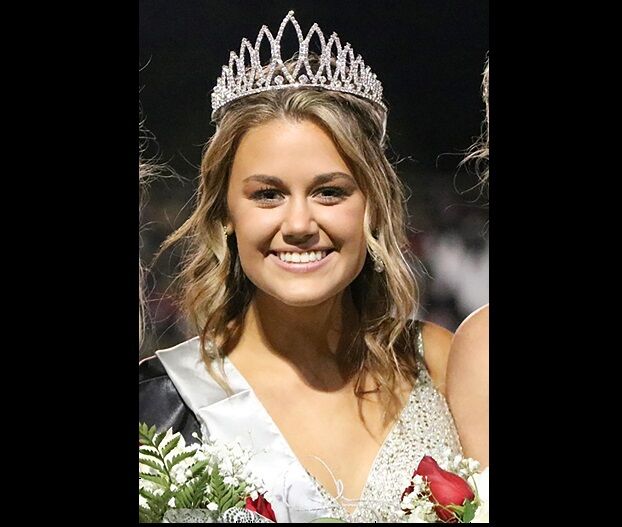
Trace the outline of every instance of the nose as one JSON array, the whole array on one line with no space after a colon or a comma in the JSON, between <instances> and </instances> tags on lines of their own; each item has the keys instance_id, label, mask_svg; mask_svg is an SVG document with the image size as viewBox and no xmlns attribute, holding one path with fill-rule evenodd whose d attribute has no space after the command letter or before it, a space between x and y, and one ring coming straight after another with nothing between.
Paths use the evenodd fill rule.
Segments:
<instances>
[{"instance_id":1,"label":"nose","mask_svg":"<svg viewBox=\"0 0 622 527\"><path fill-rule=\"evenodd\" d=\"M299 199L292 199L287 205L284 218L281 226L281 230L285 243L289 243L294 244L306 241L313 236L319 234L319 227L314 217L312 208L305 198Z\"/></svg>"}]
</instances>

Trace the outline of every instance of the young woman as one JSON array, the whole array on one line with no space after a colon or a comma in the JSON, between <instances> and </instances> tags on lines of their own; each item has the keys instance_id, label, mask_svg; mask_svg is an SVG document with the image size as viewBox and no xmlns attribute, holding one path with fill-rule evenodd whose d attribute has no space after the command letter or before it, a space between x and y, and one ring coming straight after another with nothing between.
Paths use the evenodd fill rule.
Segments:
<instances>
[{"instance_id":1,"label":"young woman","mask_svg":"<svg viewBox=\"0 0 622 527\"><path fill-rule=\"evenodd\" d=\"M190 218L166 243L185 242L186 258L180 277L186 311L198 336L141 363L140 420L186 434L200 429L204 435L225 440L241 438L254 453L252 467L269 490L277 522L303 522L325 515L353 521L386 522L397 518L400 498L423 454L439 458L461 452L458 437L444 397L444 381L451 334L438 326L414 320L417 287L408 262L404 188L384 154L386 115L381 83L359 57L335 35L326 40L316 24L305 38L290 11L275 38L264 25L254 46L245 40L225 68L212 97L216 130L204 153L196 206ZM281 60L279 42L286 25L291 23L298 36L300 51L290 62ZM262 45L270 55L269 65L260 65ZM321 50L317 56L308 51L314 42Z\"/></svg>"}]
</instances>

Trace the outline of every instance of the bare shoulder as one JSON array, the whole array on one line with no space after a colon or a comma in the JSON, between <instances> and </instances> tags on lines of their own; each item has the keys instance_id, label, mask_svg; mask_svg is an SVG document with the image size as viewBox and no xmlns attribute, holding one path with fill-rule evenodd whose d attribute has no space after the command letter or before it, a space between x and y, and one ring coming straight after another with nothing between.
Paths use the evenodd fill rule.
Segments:
<instances>
[{"instance_id":1,"label":"bare shoulder","mask_svg":"<svg viewBox=\"0 0 622 527\"><path fill-rule=\"evenodd\" d=\"M489 305L487 304L472 313L461 323L456 332L453 341L452 348L452 352L473 354L474 353L488 353L489 315Z\"/></svg>"},{"instance_id":2,"label":"bare shoulder","mask_svg":"<svg viewBox=\"0 0 622 527\"><path fill-rule=\"evenodd\" d=\"M465 456L477 459L484 467L488 465L489 373L489 339L488 335L489 323L489 309L487 304L467 317L457 330L452 343L447 368L447 399L457 427Z\"/></svg>"},{"instance_id":3,"label":"bare shoulder","mask_svg":"<svg viewBox=\"0 0 622 527\"><path fill-rule=\"evenodd\" d=\"M445 396L445 383L447 364L453 336L452 332L432 322L422 321L422 332L425 364L436 387Z\"/></svg>"}]
</instances>

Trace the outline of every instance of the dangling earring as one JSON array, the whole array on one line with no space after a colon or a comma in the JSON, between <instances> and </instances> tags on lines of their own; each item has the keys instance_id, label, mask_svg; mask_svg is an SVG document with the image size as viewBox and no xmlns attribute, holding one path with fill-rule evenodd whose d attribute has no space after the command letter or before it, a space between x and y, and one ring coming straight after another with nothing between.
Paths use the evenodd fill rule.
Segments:
<instances>
[{"instance_id":1,"label":"dangling earring","mask_svg":"<svg viewBox=\"0 0 622 527\"><path fill-rule=\"evenodd\" d=\"M225 238L225 243L229 242L228 241L228 237L229 237L231 233L229 230L229 226L227 225L223 225L222 227L224 236Z\"/></svg>"},{"instance_id":2,"label":"dangling earring","mask_svg":"<svg viewBox=\"0 0 622 527\"><path fill-rule=\"evenodd\" d=\"M372 259L374 263L374 271L378 273L382 273L385 269L385 267L384 263L380 257L372 250L374 249L368 248L369 252Z\"/></svg>"}]
</instances>

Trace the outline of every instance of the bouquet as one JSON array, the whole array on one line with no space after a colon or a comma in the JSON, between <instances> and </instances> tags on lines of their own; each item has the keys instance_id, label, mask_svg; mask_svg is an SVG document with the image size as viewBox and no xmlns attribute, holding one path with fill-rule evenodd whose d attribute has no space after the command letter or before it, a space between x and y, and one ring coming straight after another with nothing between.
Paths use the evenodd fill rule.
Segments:
<instances>
[{"instance_id":1,"label":"bouquet","mask_svg":"<svg viewBox=\"0 0 622 527\"><path fill-rule=\"evenodd\" d=\"M480 463L472 459L457 456L443 464L450 470L443 470L431 456L424 456L414 472L409 485L402 494L399 505L401 518L397 521L401 523L489 523L488 506L488 467L481 473L477 472ZM349 523L335 518L321 518L313 522L332 522Z\"/></svg>"},{"instance_id":2,"label":"bouquet","mask_svg":"<svg viewBox=\"0 0 622 527\"><path fill-rule=\"evenodd\" d=\"M448 465L449 470L443 470L431 456L424 456L420 462L411 479L411 485L405 489L401 500L404 522L413 523L489 523L488 508L488 467L482 474L478 473L479 463L473 459L456 456Z\"/></svg>"},{"instance_id":3,"label":"bouquet","mask_svg":"<svg viewBox=\"0 0 622 527\"><path fill-rule=\"evenodd\" d=\"M217 440L213 441L200 440L187 446L181 433L173 433L172 429L157 434L155 425L150 428L144 423L139 425L139 522L144 523L175 522L211 523L216 522L276 522L275 516L261 481L252 474L247 467L252 454L238 442L228 444ZM196 433L192 436L199 439Z\"/></svg>"}]
</instances>

